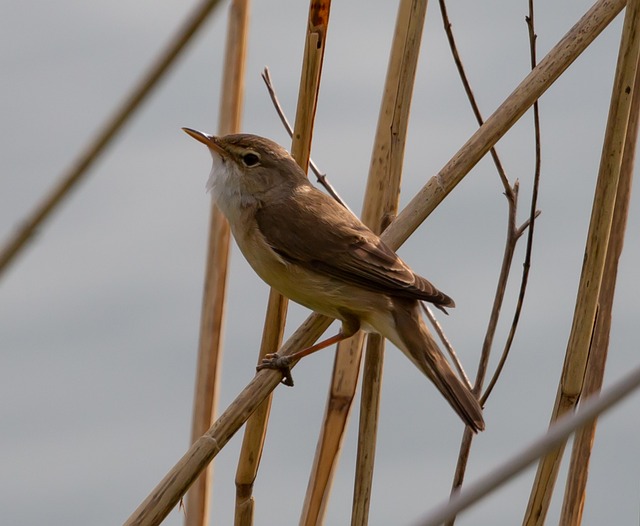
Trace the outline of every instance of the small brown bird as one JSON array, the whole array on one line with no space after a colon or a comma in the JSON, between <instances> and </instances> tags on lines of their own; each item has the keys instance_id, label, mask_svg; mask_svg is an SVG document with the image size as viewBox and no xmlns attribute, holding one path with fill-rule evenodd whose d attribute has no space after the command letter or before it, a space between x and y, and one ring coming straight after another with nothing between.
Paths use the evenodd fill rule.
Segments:
<instances>
[{"instance_id":1,"label":"small brown bird","mask_svg":"<svg viewBox=\"0 0 640 526\"><path fill-rule=\"evenodd\" d=\"M185 132L206 145L212 154L213 164L207 187L212 193L215 203L227 218L233 235L242 253L260 277L286 297L315 311L343 321L339 334L289 357L270 356L262 367L287 368L293 356L297 359L353 335L360 329L381 334L395 344L437 387L465 423L475 431L484 430L482 410L476 398L455 374L428 331L421 317L419 301L428 301L439 307L454 307L453 300L435 288L430 282L414 273L383 241L350 212L310 183L302 170L286 150L270 140L255 135L239 134L218 137L183 127Z\"/></svg>"}]
</instances>

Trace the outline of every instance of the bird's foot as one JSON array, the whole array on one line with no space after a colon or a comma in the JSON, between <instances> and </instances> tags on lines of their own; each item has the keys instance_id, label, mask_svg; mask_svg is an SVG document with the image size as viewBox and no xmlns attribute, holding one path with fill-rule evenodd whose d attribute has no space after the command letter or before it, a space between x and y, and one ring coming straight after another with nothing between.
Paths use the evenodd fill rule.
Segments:
<instances>
[{"instance_id":1,"label":"bird's foot","mask_svg":"<svg viewBox=\"0 0 640 526\"><path fill-rule=\"evenodd\" d=\"M294 384L291 373L291 366L292 360L287 356L281 356L276 353L272 353L265 355L261 362L256 368L259 371L265 369L272 369L279 370L283 376L281 383L287 386L292 387Z\"/></svg>"}]
</instances>

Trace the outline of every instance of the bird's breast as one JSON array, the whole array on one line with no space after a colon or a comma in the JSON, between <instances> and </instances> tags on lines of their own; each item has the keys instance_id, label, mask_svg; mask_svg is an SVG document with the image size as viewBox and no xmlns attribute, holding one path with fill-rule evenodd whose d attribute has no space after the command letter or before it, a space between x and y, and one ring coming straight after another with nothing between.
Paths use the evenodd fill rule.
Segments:
<instances>
[{"instance_id":1,"label":"bird's breast","mask_svg":"<svg viewBox=\"0 0 640 526\"><path fill-rule=\"evenodd\" d=\"M384 294L367 290L344 282L336 278L321 274L303 265L283 259L266 241L255 223L247 221L245 225L251 223L251 228L232 229L236 241L245 258L254 270L265 282L288 298L312 310L331 317L341 319L347 314L358 317L363 324L363 328L380 332L381 319L390 318L391 300Z\"/></svg>"}]
</instances>

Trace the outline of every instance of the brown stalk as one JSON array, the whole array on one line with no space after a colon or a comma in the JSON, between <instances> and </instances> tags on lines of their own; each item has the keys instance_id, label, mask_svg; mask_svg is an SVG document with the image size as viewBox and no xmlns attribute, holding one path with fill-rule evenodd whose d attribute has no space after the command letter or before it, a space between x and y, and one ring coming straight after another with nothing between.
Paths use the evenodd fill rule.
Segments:
<instances>
[{"instance_id":1,"label":"brown stalk","mask_svg":"<svg viewBox=\"0 0 640 526\"><path fill-rule=\"evenodd\" d=\"M403 159L410 105L427 0L403 0L399 5L398 14L387 74L363 207L363 221L375 232L380 233L390 218L397 213ZM321 434L319 438L300 523L311 526L322 522L332 478L339 454L357 383L364 337L360 334L355 338L338 344L333 373ZM373 402L375 406L361 406L361 424L355 482L354 514L356 510L366 513L364 501L368 503L369 495L361 488L370 487L375 449L375 429L377 425L377 402L379 391L363 398ZM364 377L363 392L380 383L383 343L380 338L369 338L367 354L374 353L378 358L379 370L364 365L369 374ZM371 463L365 477L361 465L365 458ZM362 524L365 518L353 516L351 524ZM372 345L376 345L375 350L369 351Z\"/></svg>"},{"instance_id":2,"label":"brown stalk","mask_svg":"<svg viewBox=\"0 0 640 526\"><path fill-rule=\"evenodd\" d=\"M192 443L204 434L214 421L217 408L219 385L218 380L222 356L222 340L230 240L229 226L224 216L212 202L205 280L200 326L200 332L191 434ZM225 59L218 129L221 135L238 132L241 126L243 102L249 11L249 0L234 0L230 6L225 51ZM212 482L212 465L194 483L187 495L185 526L203 526L209 522L210 497Z\"/></svg>"},{"instance_id":3,"label":"brown stalk","mask_svg":"<svg viewBox=\"0 0 640 526\"><path fill-rule=\"evenodd\" d=\"M561 379L551 420L555 421L558 417L574 409L582 392L587 362L591 346L607 250L612 224L623 152L630 116L630 107L640 48L640 0L632 0L627 6L614 85L595 194L573 321L566 352ZM539 464L523 523L529 526L544 523L564 449L563 443L553 452L545 456Z\"/></svg>"},{"instance_id":4,"label":"brown stalk","mask_svg":"<svg viewBox=\"0 0 640 526\"><path fill-rule=\"evenodd\" d=\"M538 213L535 209L536 205L540 170L540 142L538 104L536 100L534 104L534 119L536 154L536 164L531 212L529 220L519 227L516 224L519 185L518 180L511 186L495 148L491 148L490 152L503 186L508 205L507 233L501 269L499 276L489 321L482 347L475 384L472 389L475 395L480 398L486 374L490 356L511 270L517 242L528 226L529 233L524 267L519 298L508 338L496 370L489 384L489 388L481 399L481 405L484 405L504 366L516 331L524 298L528 276L533 236L533 225ZM456 45L444 0L439 0L443 22L455 63L479 126L483 124L482 116L474 96ZM463 434L457 463L452 484L451 495L455 494L462 487L474 434L466 427ZM535 49L535 37L533 22L533 2L530 0L528 21L531 61L532 70L536 66ZM454 526L455 516L446 525Z\"/></svg>"},{"instance_id":5,"label":"brown stalk","mask_svg":"<svg viewBox=\"0 0 640 526\"><path fill-rule=\"evenodd\" d=\"M439 5L442 18L443 24L453 58L466 94L477 122L479 126L485 123L476 100L459 53L448 14L445 0L439 0ZM512 189L496 150L492 147L490 151L491 156L505 190L505 194L511 204L511 200Z\"/></svg>"},{"instance_id":6,"label":"brown stalk","mask_svg":"<svg viewBox=\"0 0 640 526\"><path fill-rule=\"evenodd\" d=\"M630 120L625 143L612 226L605 264L603 280L599 296L597 317L592 346L589 354L581 400L586 400L600 391L603 379L607 355L612 316L612 311L619 260L623 247L630 200L640 112L640 67L637 67L632 99ZM560 520L560 524L568 526L580 526L582 519L590 456L595 436L597 420L592 422L578 431L574 438L572 451Z\"/></svg>"},{"instance_id":7,"label":"brown stalk","mask_svg":"<svg viewBox=\"0 0 640 526\"><path fill-rule=\"evenodd\" d=\"M529 218L519 229L521 235L524 229L528 228L527 240L523 265L523 270L517 302L509 333L500 358L493 375L481 399L481 406L486 402L503 370L511 348L522 310L530 271L535 225L535 220L540 213L536 208L539 190L541 167L541 139L539 109L539 104L537 100L533 105L534 136L535 146L535 162L532 193ZM537 61L536 42L537 36L535 32L533 0L529 0L529 14L526 18L529 36L531 68L535 68Z\"/></svg>"},{"instance_id":8,"label":"brown stalk","mask_svg":"<svg viewBox=\"0 0 640 526\"><path fill-rule=\"evenodd\" d=\"M319 2L311 0L310 4L296 117L291 150L291 154L306 173L308 168L313 128L317 105L317 101L329 19L330 1ZM253 524L254 506L252 491L262 453L269 413L271 399L270 395L249 420L244 438L236 475L236 507L235 522L236 526L249 526ZM284 330L288 301L274 289L271 288L260 353L260 359L266 354L276 352L281 344Z\"/></svg>"},{"instance_id":9,"label":"brown stalk","mask_svg":"<svg viewBox=\"0 0 640 526\"><path fill-rule=\"evenodd\" d=\"M549 53L541 63L523 81L478 131L474 134L441 171L437 177L431 179L381 235L382 239L396 251L420 223L455 186L508 129L576 58L615 17L624 6L624 0L599 0L589 11ZM193 481L245 422L281 380L282 375L279 371L263 370L253 379L220 416L213 425L184 455L133 513L125 525L137 524L156 525L170 512ZM327 329L331 322L329 318L313 313L289 339L279 352L283 355L288 355L310 345Z\"/></svg>"},{"instance_id":10,"label":"brown stalk","mask_svg":"<svg viewBox=\"0 0 640 526\"><path fill-rule=\"evenodd\" d=\"M139 506L125 523L125 526L155 526L161 523L177 503L202 470L206 467L239 429L279 384L282 378L282 372L275 370L263 370L258 373L219 417L210 429L196 441ZM332 319L313 313L295 332L287 341L280 350L281 355L288 355L313 344L331 324Z\"/></svg>"},{"instance_id":11,"label":"brown stalk","mask_svg":"<svg viewBox=\"0 0 640 526\"><path fill-rule=\"evenodd\" d=\"M340 451L343 441L347 422L355 393L359 375L363 341L365 336L362 331L341 343L335 357L331 382L329 389L325 411L302 510L300 524L321 524L328 501L335 468L337 467Z\"/></svg>"},{"instance_id":12,"label":"brown stalk","mask_svg":"<svg viewBox=\"0 0 640 526\"><path fill-rule=\"evenodd\" d=\"M375 460L375 449L377 438L378 419L382 381L382 374L384 359L384 340L379 334L369 334L367 338L367 344L363 375L367 380L362 383L361 404L357 450L357 458L352 509L351 526L366 526L368 521L371 498Z\"/></svg>"},{"instance_id":13,"label":"brown stalk","mask_svg":"<svg viewBox=\"0 0 640 526\"><path fill-rule=\"evenodd\" d=\"M119 106L97 132L92 141L85 147L67 170L63 173L58 182L41 201L27 218L21 221L19 227L0 251L0 276L37 230L83 177L144 101L178 57L192 37L197 32L219 2L219 0L203 0L187 17L149 68Z\"/></svg>"},{"instance_id":14,"label":"brown stalk","mask_svg":"<svg viewBox=\"0 0 640 526\"><path fill-rule=\"evenodd\" d=\"M386 237L395 247L404 242L436 207L455 187L490 149L574 61L615 17L625 5L626 0L598 0L593 6L556 45L470 138L441 170L419 191L402 211L385 232Z\"/></svg>"},{"instance_id":15,"label":"brown stalk","mask_svg":"<svg viewBox=\"0 0 640 526\"><path fill-rule=\"evenodd\" d=\"M405 146L416 72L427 7L427 0L402 0L399 5L384 91L372 154L363 208L363 222L380 235L398 211ZM351 522L352 526L367 526L377 439L378 417L382 383L384 339L376 336L368 338L365 356L353 501Z\"/></svg>"}]
</instances>

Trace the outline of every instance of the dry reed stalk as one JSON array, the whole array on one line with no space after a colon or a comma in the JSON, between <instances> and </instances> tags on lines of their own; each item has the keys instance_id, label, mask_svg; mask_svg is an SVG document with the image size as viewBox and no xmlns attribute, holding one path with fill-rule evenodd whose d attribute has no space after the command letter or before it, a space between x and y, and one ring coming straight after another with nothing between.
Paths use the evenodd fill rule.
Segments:
<instances>
[{"instance_id":1,"label":"dry reed stalk","mask_svg":"<svg viewBox=\"0 0 640 526\"><path fill-rule=\"evenodd\" d=\"M192 443L202 436L214 421L217 408L219 385L218 380L222 356L223 321L225 310L227 275L230 241L230 230L226 218L211 201L210 224L198 353L191 437ZM239 132L241 126L244 91L245 66L248 40L249 0L234 0L229 7L229 12L218 129L220 135ZM185 517L185 526L205 526L209 521L210 496L212 483L212 464L198 478L188 492Z\"/></svg>"},{"instance_id":2,"label":"dry reed stalk","mask_svg":"<svg viewBox=\"0 0 640 526\"><path fill-rule=\"evenodd\" d=\"M40 226L61 203L68 194L85 175L90 168L133 115L178 57L192 37L207 19L220 0L203 0L188 16L150 67L142 76L123 101L96 133L92 141L85 147L67 170L63 173L58 182L47 194L26 219L22 220L19 227L0 251L0 275L21 250Z\"/></svg>"},{"instance_id":3,"label":"dry reed stalk","mask_svg":"<svg viewBox=\"0 0 640 526\"><path fill-rule=\"evenodd\" d=\"M441 170L438 174L430 179L402 211L385 232L387 243L395 247L401 245L490 149L573 62L614 18L625 6L627 0L599 0L593 6L527 76Z\"/></svg>"},{"instance_id":4,"label":"dry reed stalk","mask_svg":"<svg viewBox=\"0 0 640 526\"><path fill-rule=\"evenodd\" d=\"M590 352L608 244L611 231L622 158L630 116L630 108L640 49L640 0L633 0L627 5L610 108L586 245L574 316L555 404L551 419L553 421L575 407L582 392L587 361ZM548 510L564 448L563 444L540 460L523 523L528 526L543 524Z\"/></svg>"},{"instance_id":5,"label":"dry reed stalk","mask_svg":"<svg viewBox=\"0 0 640 526\"><path fill-rule=\"evenodd\" d=\"M537 100L533 105L533 122L535 149L535 156L532 191L528 224L527 240L519 291L510 329L501 355L490 380L481 398L481 405L484 405L501 374L511 349L515 336L516 331L522 312L531 266L535 221L540 212L537 208L541 171L541 134L539 104ZM529 0L529 13L525 18L528 27L531 66L532 70L537 64L537 50L536 46L537 36L535 32L534 11L534 0Z\"/></svg>"},{"instance_id":6,"label":"dry reed stalk","mask_svg":"<svg viewBox=\"0 0 640 526\"><path fill-rule=\"evenodd\" d=\"M382 234L381 238L396 251L418 226L481 158L533 103L588 46L625 6L625 0L599 0L549 53L483 125L473 135L438 174L426 184ZM125 524L157 525L177 503L182 495L204 467L208 464L276 386L282 377L280 372L272 370L263 370L253 379L220 416L211 428L193 445L139 506ZM328 327L332 320L324 316L313 313L306 320L281 348L280 355L288 355L312 344Z\"/></svg>"},{"instance_id":7,"label":"dry reed stalk","mask_svg":"<svg viewBox=\"0 0 640 526\"><path fill-rule=\"evenodd\" d=\"M343 439L358 380L364 333L361 331L352 337L339 344L335 357L332 378L320 433L299 523L309 525L321 524L328 500L335 468L338 462L339 454Z\"/></svg>"},{"instance_id":8,"label":"dry reed stalk","mask_svg":"<svg viewBox=\"0 0 640 526\"><path fill-rule=\"evenodd\" d=\"M276 370L261 370L219 417L210 429L196 441L126 521L124 526L154 526L160 524L177 503L199 474L210 462L267 397L279 384L282 378L282 373ZM281 348L280 354L286 356L311 345L322 335L332 322L330 318L314 313L300 326Z\"/></svg>"},{"instance_id":9,"label":"dry reed stalk","mask_svg":"<svg viewBox=\"0 0 640 526\"><path fill-rule=\"evenodd\" d=\"M403 0L399 6L386 80L363 205L363 222L379 234L397 212L403 160L411 99L427 2L423 0ZM358 379L361 357L363 337L361 333L355 337L339 344L336 354L332 379L321 433L319 438L301 517L300 524L311 526L322 522L334 471L338 458ZM366 436L360 436L359 443L363 448L357 458L367 457L372 462L375 452L375 431L378 411L377 406L361 407L372 418ZM368 367L369 377L365 376L364 382L370 384L367 388L380 383L381 369L376 371ZM358 487L364 481L358 474L357 468L355 482L356 492L364 502L369 500ZM377 347L370 352L378 354L383 352L383 339L376 338L368 340L377 342ZM368 398L372 400L378 397L379 393ZM370 479L363 487L370 487Z\"/></svg>"},{"instance_id":10,"label":"dry reed stalk","mask_svg":"<svg viewBox=\"0 0 640 526\"><path fill-rule=\"evenodd\" d=\"M630 200L640 112L640 67L637 66L631 106L630 120L625 141L611 234L607 250L603 280L599 296L597 316L592 346L589 354L581 399L584 400L600 391L603 379L608 349L612 311L619 260L623 247ZM574 439L563 504L559 523L566 526L577 526L581 523L584 506L590 456L595 436L597 419L576 432Z\"/></svg>"},{"instance_id":11,"label":"dry reed stalk","mask_svg":"<svg viewBox=\"0 0 640 526\"><path fill-rule=\"evenodd\" d=\"M273 397L269 394L247 421L237 468L235 481L236 489L235 518L233 523L237 526L253 524L254 505L253 486L261 459L271 405ZM283 336L288 305L288 300L272 288L270 291L258 361L268 353L274 352L280 347Z\"/></svg>"},{"instance_id":12,"label":"dry reed stalk","mask_svg":"<svg viewBox=\"0 0 640 526\"><path fill-rule=\"evenodd\" d=\"M352 507L351 526L359 525L366 526L368 523L375 462L375 448L377 441L377 434L384 354L384 340L379 334L369 334L368 339L363 374L367 381L363 381L361 399L356 466Z\"/></svg>"},{"instance_id":13,"label":"dry reed stalk","mask_svg":"<svg viewBox=\"0 0 640 526\"><path fill-rule=\"evenodd\" d=\"M330 1L312 1L310 5L295 123L292 138L291 154L306 173L309 163L313 127L317 106L317 101L329 19ZM254 502L252 491L264 444L271 400L270 395L248 422L240 456L236 476L236 502L235 525L240 526L253 524ZM285 324L288 301L275 290L271 288L260 353L260 358L266 354L276 352L281 344Z\"/></svg>"},{"instance_id":14,"label":"dry reed stalk","mask_svg":"<svg viewBox=\"0 0 640 526\"><path fill-rule=\"evenodd\" d=\"M308 169L313 131L313 125L316 112L320 78L325 48L331 1L327 0L311 0L309 9L308 26L305 41L302 70L298 96L298 101L292 141L291 154L306 174Z\"/></svg>"},{"instance_id":15,"label":"dry reed stalk","mask_svg":"<svg viewBox=\"0 0 640 526\"><path fill-rule=\"evenodd\" d=\"M418 60L427 7L427 0L403 0L399 6L382 103L376 132L363 208L363 220L374 232L381 234L398 212L402 172L407 131ZM360 412L358 443L351 525L367 525L372 487L383 367L384 339L375 335L367 340Z\"/></svg>"},{"instance_id":16,"label":"dry reed stalk","mask_svg":"<svg viewBox=\"0 0 640 526\"><path fill-rule=\"evenodd\" d=\"M546 433L518 452L488 474L469 484L448 501L433 509L421 521L414 523L422 526L439 526L445 522L488 495L525 469L537 459L566 441L572 433L581 428L618 403L640 387L640 367L636 367L633 371L597 396L593 397L584 403L577 412L565 415L551 425Z\"/></svg>"}]
</instances>

